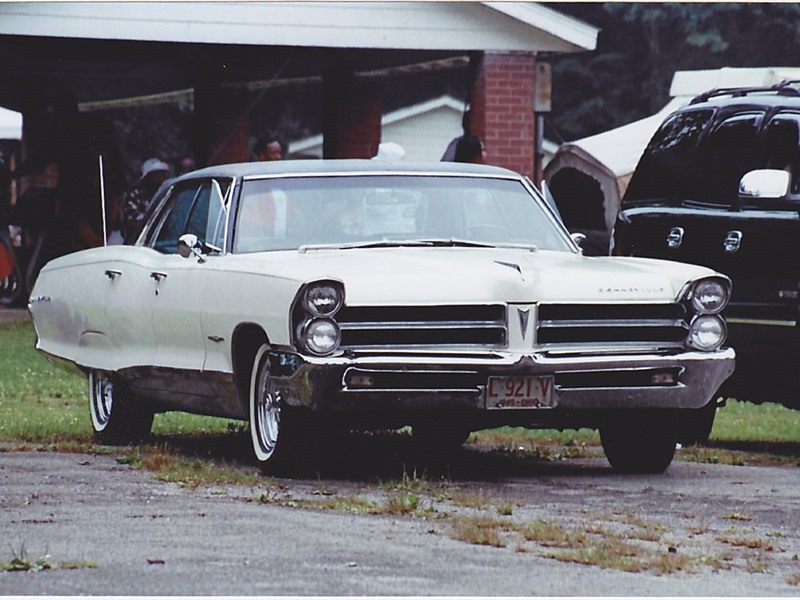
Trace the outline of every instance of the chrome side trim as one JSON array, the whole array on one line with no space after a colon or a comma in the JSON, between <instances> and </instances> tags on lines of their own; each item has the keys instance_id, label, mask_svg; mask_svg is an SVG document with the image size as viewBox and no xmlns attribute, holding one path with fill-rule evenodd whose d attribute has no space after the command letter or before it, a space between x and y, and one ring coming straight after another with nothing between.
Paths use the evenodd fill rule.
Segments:
<instances>
[{"instance_id":1,"label":"chrome side trim","mask_svg":"<svg viewBox=\"0 0 800 600\"><path fill-rule=\"evenodd\" d=\"M726 323L731 324L756 325L786 327L796 327L798 323L797 321L785 320L756 319L740 318L732 317L732 318L725 318Z\"/></svg>"}]
</instances>

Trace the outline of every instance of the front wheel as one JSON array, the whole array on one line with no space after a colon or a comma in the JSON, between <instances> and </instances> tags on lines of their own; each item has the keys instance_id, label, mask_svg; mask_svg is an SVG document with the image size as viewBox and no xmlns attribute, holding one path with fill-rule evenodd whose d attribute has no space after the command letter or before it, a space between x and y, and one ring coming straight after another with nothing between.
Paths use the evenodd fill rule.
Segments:
<instances>
[{"instance_id":1,"label":"front wheel","mask_svg":"<svg viewBox=\"0 0 800 600\"><path fill-rule=\"evenodd\" d=\"M713 400L702 408L682 410L679 417L679 423L677 441L682 444L687 446L694 445L704 445L708 443L714 422L717 408L717 400Z\"/></svg>"},{"instance_id":2,"label":"front wheel","mask_svg":"<svg viewBox=\"0 0 800 600\"><path fill-rule=\"evenodd\" d=\"M107 445L125 445L141 441L149 437L154 417L153 411L147 407L135 402L125 388L117 382L111 373L93 369L89 375L89 399L91 420L95 438L99 443Z\"/></svg>"},{"instance_id":3,"label":"front wheel","mask_svg":"<svg viewBox=\"0 0 800 600\"><path fill-rule=\"evenodd\" d=\"M260 470L265 473L272 473L285 462L284 457L289 436L287 431L289 423L287 412L283 410L278 392L272 387L268 345L262 345L256 354L251 378L249 398L249 418L252 444L256 461Z\"/></svg>"},{"instance_id":4,"label":"front wheel","mask_svg":"<svg viewBox=\"0 0 800 600\"><path fill-rule=\"evenodd\" d=\"M623 473L653 474L665 472L674 458L677 440L677 422L675 414L670 411L660 411L655 414L651 413L635 413L623 415L601 427L600 432L601 441L606 457L614 470Z\"/></svg>"}]
</instances>

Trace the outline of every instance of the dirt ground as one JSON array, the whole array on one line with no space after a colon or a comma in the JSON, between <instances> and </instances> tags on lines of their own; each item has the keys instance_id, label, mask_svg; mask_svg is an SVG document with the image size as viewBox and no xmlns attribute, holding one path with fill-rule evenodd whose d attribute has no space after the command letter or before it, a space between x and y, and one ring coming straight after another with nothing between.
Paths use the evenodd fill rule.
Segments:
<instances>
[{"instance_id":1,"label":"dirt ground","mask_svg":"<svg viewBox=\"0 0 800 600\"><path fill-rule=\"evenodd\" d=\"M12 308L2 307L0 310L0 322L10 322L22 320L30 318L27 309L19 308Z\"/></svg>"},{"instance_id":2,"label":"dirt ground","mask_svg":"<svg viewBox=\"0 0 800 600\"><path fill-rule=\"evenodd\" d=\"M681 596L751 596L796 597L800 594L799 472L797 467L745 467L676 462L661 476L621 476L613 473L604 458L524 459L469 447L447 465L418 463L401 445L364 440L329 449L322 460L286 479L258 477L253 484L185 486L158 480L152 473L126 464L124 450L95 455L24 451L0 451L0 563L22 554L32 563L43 557L50 570L0 573L0 595L260 595ZM203 451L220 464L249 473L255 468L232 451L210 447Z\"/></svg>"}]
</instances>

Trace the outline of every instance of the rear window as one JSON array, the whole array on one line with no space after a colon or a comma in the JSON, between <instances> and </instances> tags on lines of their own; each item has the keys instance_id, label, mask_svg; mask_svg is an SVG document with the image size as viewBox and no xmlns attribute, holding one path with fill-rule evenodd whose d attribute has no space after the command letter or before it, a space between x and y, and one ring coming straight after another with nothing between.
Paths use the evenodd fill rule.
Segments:
<instances>
[{"instance_id":1,"label":"rear window","mask_svg":"<svg viewBox=\"0 0 800 600\"><path fill-rule=\"evenodd\" d=\"M714 114L712 110L693 110L679 113L670 117L659 129L649 144L638 165L625 196L626 203L658 199L729 205L737 200L739 180L747 171L765 166L766 156L763 144L759 141L758 131L764 115L763 111L750 110L728 116L706 133Z\"/></svg>"}]
</instances>

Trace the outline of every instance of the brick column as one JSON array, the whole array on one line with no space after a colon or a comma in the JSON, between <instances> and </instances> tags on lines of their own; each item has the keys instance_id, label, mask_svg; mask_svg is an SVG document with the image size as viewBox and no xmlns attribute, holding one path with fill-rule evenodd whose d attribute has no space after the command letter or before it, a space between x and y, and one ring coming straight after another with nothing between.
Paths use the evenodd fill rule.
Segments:
<instances>
[{"instance_id":1,"label":"brick column","mask_svg":"<svg viewBox=\"0 0 800 600\"><path fill-rule=\"evenodd\" d=\"M381 138L382 92L379 83L357 79L349 75L338 73L328 73L324 79L325 106L323 154L324 158L370 158L376 154Z\"/></svg>"},{"instance_id":2,"label":"brick column","mask_svg":"<svg viewBox=\"0 0 800 600\"><path fill-rule=\"evenodd\" d=\"M533 178L537 170L535 163L535 116L534 109L536 58L534 54L520 53L497 54L487 53L479 61L473 91L471 107L472 117L472 133L480 137L484 142L487 154L486 163L508 168Z\"/></svg>"}]
</instances>

